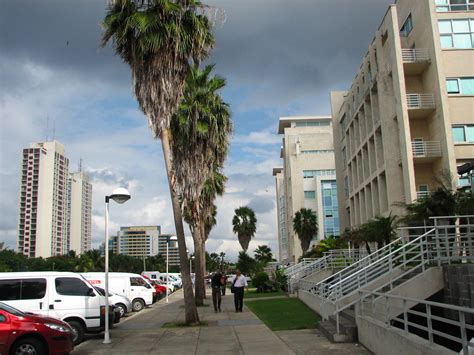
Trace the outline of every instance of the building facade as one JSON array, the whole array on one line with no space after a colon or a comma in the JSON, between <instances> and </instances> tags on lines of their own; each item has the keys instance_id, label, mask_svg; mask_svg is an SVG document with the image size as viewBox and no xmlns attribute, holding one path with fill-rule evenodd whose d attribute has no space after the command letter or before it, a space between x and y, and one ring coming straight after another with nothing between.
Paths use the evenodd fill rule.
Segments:
<instances>
[{"instance_id":1,"label":"building facade","mask_svg":"<svg viewBox=\"0 0 474 355\"><path fill-rule=\"evenodd\" d=\"M170 246L168 249L169 265L180 265L179 252L178 247L177 247L177 243L173 243L176 244L175 246ZM161 234L159 237L158 250L159 254L160 254L165 258L166 258L167 248L167 242L170 237L175 236L171 234Z\"/></svg>"},{"instance_id":2,"label":"building facade","mask_svg":"<svg viewBox=\"0 0 474 355\"><path fill-rule=\"evenodd\" d=\"M68 253L67 236L67 183L69 162L65 155L65 150L63 145L56 141L31 144L29 148L23 148L21 168L19 220L17 248L18 252L29 257L48 257Z\"/></svg>"},{"instance_id":3,"label":"building facade","mask_svg":"<svg viewBox=\"0 0 474 355\"><path fill-rule=\"evenodd\" d=\"M331 97L339 206L342 229L359 225L378 215L404 214L403 204L412 202L438 188L442 179L451 175L457 183L464 183L457 175L456 167L474 159L474 11L474 6L471 1L447 0L399 0L388 8L349 91L345 92L332 92Z\"/></svg>"},{"instance_id":4,"label":"building facade","mask_svg":"<svg viewBox=\"0 0 474 355\"><path fill-rule=\"evenodd\" d=\"M68 235L67 236L68 250L73 250L77 256L91 249L91 243L92 225L91 221L92 203L92 185L89 181L87 174L84 172L80 171L78 172L69 174L68 183L68 193L67 198L68 202L67 207L68 211L67 216L67 222L68 226L67 231Z\"/></svg>"},{"instance_id":5,"label":"building facade","mask_svg":"<svg viewBox=\"0 0 474 355\"><path fill-rule=\"evenodd\" d=\"M280 256L280 262L295 262L302 254L299 238L293 231L293 218L296 212L303 208L311 209L317 213L319 230L314 239L314 243L331 235L339 236L339 216L336 186L336 172L335 168L332 124L330 116L305 116L303 117L282 117L279 121L278 133L283 135L281 154L283 161L283 168L275 169L273 173L276 179Z\"/></svg>"}]
</instances>

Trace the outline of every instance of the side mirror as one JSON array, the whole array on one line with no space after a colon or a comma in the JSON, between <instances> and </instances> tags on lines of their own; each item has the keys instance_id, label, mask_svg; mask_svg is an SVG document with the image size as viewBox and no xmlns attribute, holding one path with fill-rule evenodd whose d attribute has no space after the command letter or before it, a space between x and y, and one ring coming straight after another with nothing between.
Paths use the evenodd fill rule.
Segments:
<instances>
[{"instance_id":1,"label":"side mirror","mask_svg":"<svg viewBox=\"0 0 474 355\"><path fill-rule=\"evenodd\" d=\"M93 297L97 296L96 295L93 288L90 288L88 292L88 296Z\"/></svg>"}]
</instances>

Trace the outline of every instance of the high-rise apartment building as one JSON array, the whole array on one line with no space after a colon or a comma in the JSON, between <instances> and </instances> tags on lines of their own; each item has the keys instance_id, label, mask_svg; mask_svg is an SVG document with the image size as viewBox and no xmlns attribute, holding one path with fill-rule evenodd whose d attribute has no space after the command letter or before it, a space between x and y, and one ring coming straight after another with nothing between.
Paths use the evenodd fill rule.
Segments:
<instances>
[{"instance_id":1,"label":"high-rise apartment building","mask_svg":"<svg viewBox=\"0 0 474 355\"><path fill-rule=\"evenodd\" d=\"M169 265L180 265L179 252L177 245L173 246L169 246L168 251ZM169 234L161 234L159 237L159 245L158 243L159 252L165 259L166 257L167 249L166 251L167 246L166 246L169 239L170 238L174 236L175 235Z\"/></svg>"},{"instance_id":2,"label":"high-rise apartment building","mask_svg":"<svg viewBox=\"0 0 474 355\"><path fill-rule=\"evenodd\" d=\"M117 235L117 253L137 257L146 257L155 255L159 253L159 238L161 231L161 226L130 226L128 227L121 227Z\"/></svg>"},{"instance_id":3,"label":"high-rise apartment building","mask_svg":"<svg viewBox=\"0 0 474 355\"><path fill-rule=\"evenodd\" d=\"M65 150L63 145L56 141L31 144L29 148L23 148L21 169L19 222L18 235L18 252L29 257L48 257L67 253L67 223L66 219L67 207L67 193L68 161L65 155Z\"/></svg>"},{"instance_id":4,"label":"high-rise apartment building","mask_svg":"<svg viewBox=\"0 0 474 355\"><path fill-rule=\"evenodd\" d=\"M276 178L278 230L279 234L280 262L290 262L297 261L302 254L299 239L293 229L293 219L296 212L303 208L311 209L317 213L319 230L313 241L324 239L330 235L339 236L339 216L336 186L336 174L334 156L332 120L330 116L307 116L303 117L282 117L279 121L278 133L283 135L283 143L280 156L283 160L283 168L274 168L273 173Z\"/></svg>"},{"instance_id":5,"label":"high-rise apartment building","mask_svg":"<svg viewBox=\"0 0 474 355\"><path fill-rule=\"evenodd\" d=\"M76 255L79 255L91 249L91 234L92 227L91 222L92 200L92 186L86 173L82 171L70 173L68 179L67 210L67 241L68 245L67 249L75 251Z\"/></svg>"},{"instance_id":6,"label":"high-rise apartment building","mask_svg":"<svg viewBox=\"0 0 474 355\"><path fill-rule=\"evenodd\" d=\"M474 159L474 3L470 0L399 0L388 8L349 91L331 93L335 153L341 224L341 228L359 225L378 215L404 214L402 203L409 203L439 187L439 179L450 173L462 186L464 178L458 179L456 167Z\"/></svg>"}]
</instances>

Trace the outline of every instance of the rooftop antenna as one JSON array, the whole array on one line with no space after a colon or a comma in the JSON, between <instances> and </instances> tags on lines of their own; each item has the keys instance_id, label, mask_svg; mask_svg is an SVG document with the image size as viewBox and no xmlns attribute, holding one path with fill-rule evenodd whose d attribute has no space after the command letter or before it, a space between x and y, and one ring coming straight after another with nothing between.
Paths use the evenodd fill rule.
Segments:
<instances>
[{"instance_id":1,"label":"rooftop antenna","mask_svg":"<svg viewBox=\"0 0 474 355\"><path fill-rule=\"evenodd\" d=\"M79 172L82 172L82 156L79 161Z\"/></svg>"}]
</instances>

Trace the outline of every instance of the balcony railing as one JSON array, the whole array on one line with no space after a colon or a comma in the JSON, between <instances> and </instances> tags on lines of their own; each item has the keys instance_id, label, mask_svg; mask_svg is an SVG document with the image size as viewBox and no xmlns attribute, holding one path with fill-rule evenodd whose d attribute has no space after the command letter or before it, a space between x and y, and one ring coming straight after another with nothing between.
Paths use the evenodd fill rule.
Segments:
<instances>
[{"instance_id":1,"label":"balcony railing","mask_svg":"<svg viewBox=\"0 0 474 355\"><path fill-rule=\"evenodd\" d=\"M440 142L438 141L412 141L412 151L414 158L438 157L442 156L441 155L441 149Z\"/></svg>"},{"instance_id":2,"label":"balcony railing","mask_svg":"<svg viewBox=\"0 0 474 355\"><path fill-rule=\"evenodd\" d=\"M417 199L421 199L426 198L430 196L430 191L416 191L416 193Z\"/></svg>"},{"instance_id":3,"label":"balcony railing","mask_svg":"<svg viewBox=\"0 0 474 355\"><path fill-rule=\"evenodd\" d=\"M431 109L435 108L435 102L434 95L432 94L418 94L414 93L416 94L407 94L407 101L408 109Z\"/></svg>"},{"instance_id":4,"label":"balcony railing","mask_svg":"<svg viewBox=\"0 0 474 355\"><path fill-rule=\"evenodd\" d=\"M420 48L414 49L402 49L402 57L403 63L413 63L429 61L430 60L429 56L428 49L424 48Z\"/></svg>"}]
</instances>

